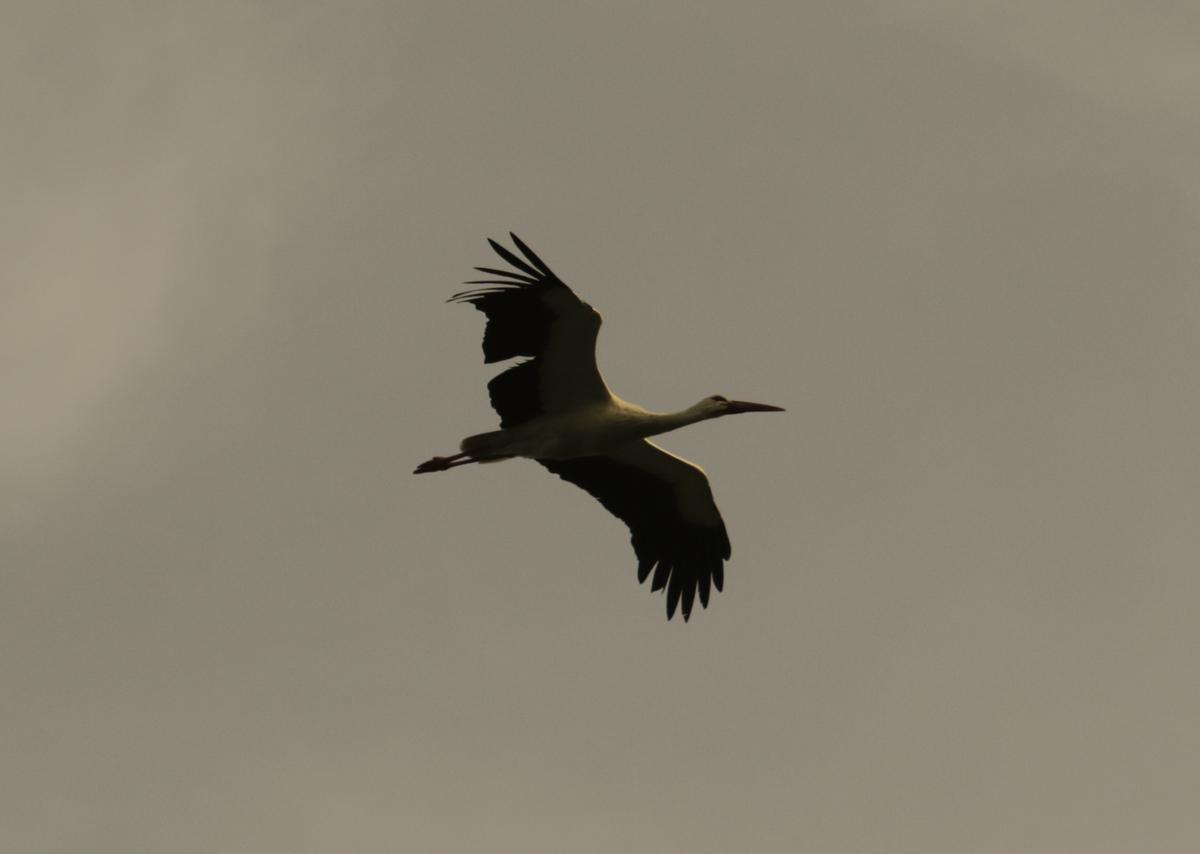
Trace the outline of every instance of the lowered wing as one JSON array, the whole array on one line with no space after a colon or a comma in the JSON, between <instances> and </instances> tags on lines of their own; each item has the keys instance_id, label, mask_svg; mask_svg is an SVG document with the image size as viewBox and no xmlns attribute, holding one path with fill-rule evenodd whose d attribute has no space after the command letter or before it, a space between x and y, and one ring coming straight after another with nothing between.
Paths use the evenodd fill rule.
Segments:
<instances>
[{"instance_id":1,"label":"lowered wing","mask_svg":"<svg viewBox=\"0 0 1200 854\"><path fill-rule=\"evenodd\" d=\"M636 440L609 454L562 460L538 459L539 463L558 476L584 489L628 526L638 563L638 580L643 583L653 570L652 590L666 589L668 620L681 602L684 621L689 619L697 593L702 606L707 607L711 588L723 589L723 562L730 557L731 547L722 518L716 506L705 473L700 468L644 440Z\"/></svg>"}]
</instances>

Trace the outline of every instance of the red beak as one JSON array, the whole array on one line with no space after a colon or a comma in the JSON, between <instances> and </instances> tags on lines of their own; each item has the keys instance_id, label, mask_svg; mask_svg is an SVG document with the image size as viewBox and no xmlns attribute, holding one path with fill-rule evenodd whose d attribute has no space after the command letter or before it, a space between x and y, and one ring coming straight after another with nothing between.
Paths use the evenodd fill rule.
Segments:
<instances>
[{"instance_id":1,"label":"red beak","mask_svg":"<svg viewBox=\"0 0 1200 854\"><path fill-rule=\"evenodd\" d=\"M780 412L785 410L781 407L765 404L742 401L730 400L725 405L725 414L737 414L749 412Z\"/></svg>"}]
</instances>

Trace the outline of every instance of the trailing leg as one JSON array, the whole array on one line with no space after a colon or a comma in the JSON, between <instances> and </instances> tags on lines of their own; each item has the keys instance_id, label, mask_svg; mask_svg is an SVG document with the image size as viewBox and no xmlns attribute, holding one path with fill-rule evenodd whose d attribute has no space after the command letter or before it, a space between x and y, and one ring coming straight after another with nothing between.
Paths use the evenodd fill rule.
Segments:
<instances>
[{"instance_id":1,"label":"trailing leg","mask_svg":"<svg viewBox=\"0 0 1200 854\"><path fill-rule=\"evenodd\" d=\"M453 467L480 461L465 453L460 453L455 455L447 457L434 457L418 466L413 473L415 474L439 471L443 471Z\"/></svg>"}]
</instances>

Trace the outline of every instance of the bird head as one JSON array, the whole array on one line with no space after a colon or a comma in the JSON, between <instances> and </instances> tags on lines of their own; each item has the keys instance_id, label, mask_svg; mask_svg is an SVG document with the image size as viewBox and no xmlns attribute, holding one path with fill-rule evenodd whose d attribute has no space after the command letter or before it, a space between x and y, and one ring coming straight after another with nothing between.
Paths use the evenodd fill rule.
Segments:
<instances>
[{"instance_id":1,"label":"bird head","mask_svg":"<svg viewBox=\"0 0 1200 854\"><path fill-rule=\"evenodd\" d=\"M707 418L714 418L726 415L753 412L775 412L786 411L781 407L744 401L730 400L720 395L713 395L700 401L694 406Z\"/></svg>"}]
</instances>

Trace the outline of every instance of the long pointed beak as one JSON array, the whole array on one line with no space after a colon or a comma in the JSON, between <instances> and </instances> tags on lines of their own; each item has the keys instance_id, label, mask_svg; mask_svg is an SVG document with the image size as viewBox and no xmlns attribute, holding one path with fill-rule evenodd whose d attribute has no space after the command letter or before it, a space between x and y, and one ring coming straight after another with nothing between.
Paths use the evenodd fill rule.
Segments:
<instances>
[{"instance_id":1,"label":"long pointed beak","mask_svg":"<svg viewBox=\"0 0 1200 854\"><path fill-rule=\"evenodd\" d=\"M737 414L749 412L777 412L786 411L781 407L765 404L742 401L730 400L725 405L725 414Z\"/></svg>"}]
</instances>

